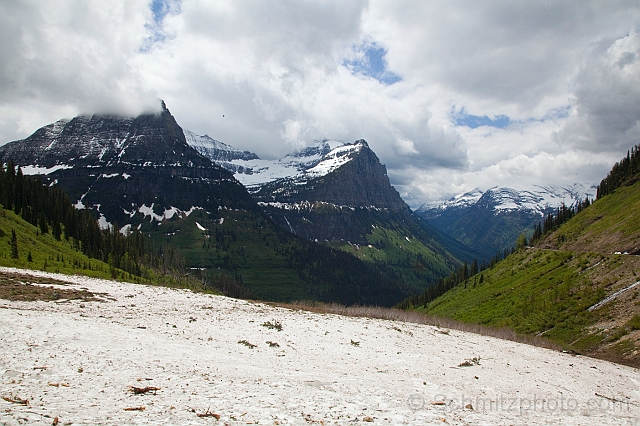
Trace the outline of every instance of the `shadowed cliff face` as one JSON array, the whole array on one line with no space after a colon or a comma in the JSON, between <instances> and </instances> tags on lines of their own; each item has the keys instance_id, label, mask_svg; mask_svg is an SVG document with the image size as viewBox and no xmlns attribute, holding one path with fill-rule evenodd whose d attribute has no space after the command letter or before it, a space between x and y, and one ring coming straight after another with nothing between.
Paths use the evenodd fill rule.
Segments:
<instances>
[{"instance_id":1,"label":"shadowed cliff face","mask_svg":"<svg viewBox=\"0 0 640 426\"><path fill-rule=\"evenodd\" d=\"M216 165L189 146L181 128L163 103L161 112L154 114L143 114L135 118L104 115L81 116L44 126L23 140L15 141L0 147L0 161L5 162L12 160L22 167L35 165L35 169L25 168L26 173L48 173L46 179L59 185L70 197L77 207L93 210L97 216L104 216L106 222L137 226L147 217L140 212L149 208L160 217L168 210L188 211L195 206L214 213L222 206L258 211L257 207L243 186L238 183L230 172Z\"/></svg>"},{"instance_id":2,"label":"shadowed cliff face","mask_svg":"<svg viewBox=\"0 0 640 426\"><path fill-rule=\"evenodd\" d=\"M266 184L254 195L258 201L267 203L276 202L283 203L318 202L334 204L338 206L353 208L367 208L401 210L405 210L409 208L390 183L387 175L385 166L381 164L377 156L368 146L362 139L354 144L360 149L354 149L347 163L326 175L310 179L305 183L283 179Z\"/></svg>"},{"instance_id":3,"label":"shadowed cliff face","mask_svg":"<svg viewBox=\"0 0 640 426\"><path fill-rule=\"evenodd\" d=\"M6 163L10 158L22 166L31 165L47 168L64 165L74 167L125 165L140 166L168 166L211 167L213 164L188 146L181 128L163 103L161 112L156 114L144 114L134 118L105 115L79 116L69 120L64 119L41 128L25 139L12 142L0 147L0 159Z\"/></svg>"},{"instance_id":4,"label":"shadowed cliff face","mask_svg":"<svg viewBox=\"0 0 640 426\"><path fill-rule=\"evenodd\" d=\"M363 139L352 144L342 146L348 153L339 157L344 164L324 175L313 177L313 172L308 172L310 177L304 180L300 177L278 180L263 185L260 190L253 194L270 216L285 229L305 238L320 241L345 240L364 244L373 226L383 223L397 223L408 219L409 208L390 183L385 168Z\"/></svg>"}]
</instances>

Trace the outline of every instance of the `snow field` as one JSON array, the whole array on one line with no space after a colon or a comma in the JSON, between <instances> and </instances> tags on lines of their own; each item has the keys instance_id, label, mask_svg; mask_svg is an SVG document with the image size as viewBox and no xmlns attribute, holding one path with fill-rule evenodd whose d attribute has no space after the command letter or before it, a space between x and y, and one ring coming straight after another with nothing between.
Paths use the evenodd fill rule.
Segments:
<instances>
[{"instance_id":1,"label":"snow field","mask_svg":"<svg viewBox=\"0 0 640 426\"><path fill-rule=\"evenodd\" d=\"M315 313L187 291L33 272L33 274L71 281L71 286L100 294L101 301L12 302L0 299L0 396L15 401L0 400L0 424L51 424L56 416L61 424L326 424L527 424L584 425L593 424L640 424L640 376L637 369L468 333L416 324ZM134 395L132 388L156 387L161 389ZM27 399L29 406L14 402Z\"/></svg>"}]
</instances>

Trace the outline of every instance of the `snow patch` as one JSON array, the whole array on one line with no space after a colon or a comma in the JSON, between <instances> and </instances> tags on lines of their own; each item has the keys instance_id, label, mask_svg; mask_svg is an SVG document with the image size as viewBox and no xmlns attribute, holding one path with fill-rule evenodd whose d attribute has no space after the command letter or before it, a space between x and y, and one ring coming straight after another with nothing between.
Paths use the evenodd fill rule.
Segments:
<instances>
[{"instance_id":1,"label":"snow patch","mask_svg":"<svg viewBox=\"0 0 640 426\"><path fill-rule=\"evenodd\" d=\"M46 175L54 172L58 170L70 169L74 166L66 165L57 165L52 167L46 168L48 167L42 167L38 165L29 165L25 166L20 166L21 170L24 175Z\"/></svg>"},{"instance_id":2,"label":"snow patch","mask_svg":"<svg viewBox=\"0 0 640 426\"><path fill-rule=\"evenodd\" d=\"M0 423L52 424L51 418L60 415L62 423L85 424L207 424L256 424L369 424L362 419L372 417L372 424L525 424L607 425L630 424L640 416L638 371L626 366L455 330L445 331L433 326L368 318L321 314L182 290L20 270L27 274L68 281L66 288L86 289L99 295L103 302L25 302L0 300L3 337L0 353L2 371L19 373L19 379L3 381L3 395L31 399L29 406L4 402ZM156 394L131 395L129 387L160 387ZM282 331L270 330L260 325L267 320L282 323ZM197 417L208 412L222 416L218 422ZM456 367L462 362L479 356L479 365ZM145 412L124 411L128 407L146 407ZM257 345L251 348L238 341ZM2 267L3 272L18 271ZM27 352L25 342L34 350Z\"/></svg>"},{"instance_id":3,"label":"snow patch","mask_svg":"<svg viewBox=\"0 0 640 426\"><path fill-rule=\"evenodd\" d=\"M111 223L107 221L106 217L101 213L99 218L98 220L98 224L100 228L100 229L104 230L108 229L112 229L112 227L113 227Z\"/></svg>"},{"instance_id":4,"label":"snow patch","mask_svg":"<svg viewBox=\"0 0 640 426\"><path fill-rule=\"evenodd\" d=\"M201 207L192 206L188 211L181 212L187 217L191 214L196 210L203 210L203 208Z\"/></svg>"},{"instance_id":5,"label":"snow patch","mask_svg":"<svg viewBox=\"0 0 640 426\"><path fill-rule=\"evenodd\" d=\"M119 231L121 234L126 236L130 234L131 233L131 229L132 225L130 224L126 224L128 225L123 226Z\"/></svg>"},{"instance_id":6,"label":"snow patch","mask_svg":"<svg viewBox=\"0 0 640 426\"><path fill-rule=\"evenodd\" d=\"M195 223L198 229L202 231L206 231L206 228L204 227L196 221Z\"/></svg>"},{"instance_id":7,"label":"snow patch","mask_svg":"<svg viewBox=\"0 0 640 426\"><path fill-rule=\"evenodd\" d=\"M197 210L203 210L203 207L192 206L188 211L183 211L176 207L172 206L164 210L161 215L155 214L154 209L155 203L152 203L150 207L149 207L144 204L142 206L138 207L137 212L143 214L145 219L148 215L151 221L155 220L161 222L172 218L177 215L179 217L188 217L192 213ZM136 213L135 209L130 212L124 209L125 214L129 214L131 218Z\"/></svg>"},{"instance_id":8,"label":"snow patch","mask_svg":"<svg viewBox=\"0 0 640 426\"><path fill-rule=\"evenodd\" d=\"M352 144L331 140L324 140L297 153L291 154L277 160L263 160L259 159L245 160L236 159L229 162L231 166L230 171L234 172L234 177L250 190L254 192L267 183L285 179L296 184L304 184L310 179L318 178L334 171L347 163L366 145L362 142L356 142Z\"/></svg>"}]
</instances>

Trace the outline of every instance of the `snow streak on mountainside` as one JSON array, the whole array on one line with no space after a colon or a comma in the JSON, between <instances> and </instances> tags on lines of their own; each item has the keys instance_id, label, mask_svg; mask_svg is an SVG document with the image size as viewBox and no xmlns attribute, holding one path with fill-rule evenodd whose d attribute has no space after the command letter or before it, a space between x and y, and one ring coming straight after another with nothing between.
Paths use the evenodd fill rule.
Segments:
<instances>
[{"instance_id":1,"label":"snow streak on mountainside","mask_svg":"<svg viewBox=\"0 0 640 426\"><path fill-rule=\"evenodd\" d=\"M455 196L448 200L440 200L423 204L417 211L422 215L437 215L447 210L468 208L475 205L497 213L516 211L530 212L542 216L564 204L569 207L573 206L586 198L595 199L596 187L578 183L567 187L555 186L541 186L537 185L521 190L505 187L497 187L491 188L484 192L477 188L469 192Z\"/></svg>"}]
</instances>

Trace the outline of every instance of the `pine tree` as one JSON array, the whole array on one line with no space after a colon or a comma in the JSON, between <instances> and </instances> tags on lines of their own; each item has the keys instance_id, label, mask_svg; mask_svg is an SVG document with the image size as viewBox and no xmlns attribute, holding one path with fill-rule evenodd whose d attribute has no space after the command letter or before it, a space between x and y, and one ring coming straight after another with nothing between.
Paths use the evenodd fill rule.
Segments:
<instances>
[{"instance_id":1,"label":"pine tree","mask_svg":"<svg viewBox=\"0 0 640 426\"><path fill-rule=\"evenodd\" d=\"M15 231L16 230L12 230L12 234L10 242L11 252L11 258L16 259L20 258L19 257L18 246L17 235Z\"/></svg>"}]
</instances>

